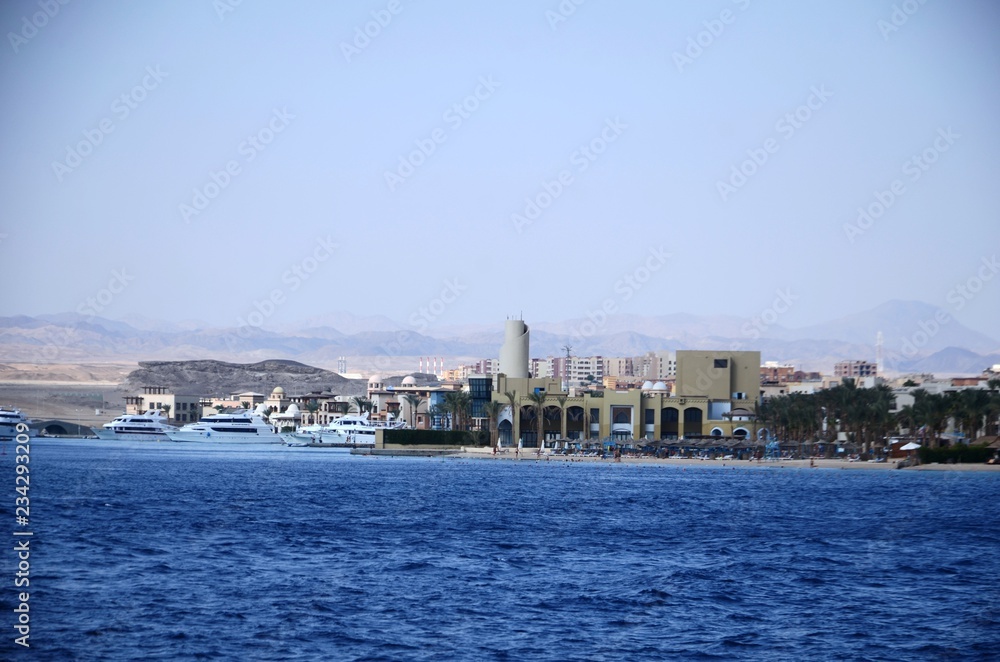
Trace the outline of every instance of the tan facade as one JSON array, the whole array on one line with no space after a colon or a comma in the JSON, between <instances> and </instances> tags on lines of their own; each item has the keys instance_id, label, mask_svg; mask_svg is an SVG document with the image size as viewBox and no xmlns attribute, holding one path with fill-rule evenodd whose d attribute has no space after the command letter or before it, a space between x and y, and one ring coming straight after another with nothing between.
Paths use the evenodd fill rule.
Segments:
<instances>
[{"instance_id":1,"label":"tan facade","mask_svg":"<svg viewBox=\"0 0 1000 662\"><path fill-rule=\"evenodd\" d=\"M756 400L759 396L760 372L760 352L755 351L723 352L681 350L677 352L677 370L676 391L679 396L704 396L711 400Z\"/></svg>"},{"instance_id":2,"label":"tan facade","mask_svg":"<svg viewBox=\"0 0 1000 662\"><path fill-rule=\"evenodd\" d=\"M678 390L683 380L688 385L675 394L632 389L621 391L608 389L572 396L562 391L559 380L497 377L494 400L510 405L509 393L514 397L515 411L508 407L501 418L501 437L512 443L522 439L527 446L536 446L538 423L534 404L528 395L537 391L546 393L542 432L546 440L566 438L583 440L618 439L678 439L711 435L732 436L753 436L758 431L752 415L759 398L759 352L692 352L677 352Z\"/></svg>"},{"instance_id":3,"label":"tan facade","mask_svg":"<svg viewBox=\"0 0 1000 662\"><path fill-rule=\"evenodd\" d=\"M185 423L197 421L201 416L200 398L196 396L171 393L166 387L143 387L143 395L126 396L126 414L141 414L148 410L162 410L172 423Z\"/></svg>"}]
</instances>

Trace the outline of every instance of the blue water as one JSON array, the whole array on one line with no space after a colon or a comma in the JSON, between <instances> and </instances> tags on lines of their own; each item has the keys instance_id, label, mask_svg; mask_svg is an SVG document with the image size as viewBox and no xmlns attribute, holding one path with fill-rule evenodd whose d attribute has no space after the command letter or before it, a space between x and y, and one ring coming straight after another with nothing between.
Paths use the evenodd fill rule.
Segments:
<instances>
[{"instance_id":1,"label":"blue water","mask_svg":"<svg viewBox=\"0 0 1000 662\"><path fill-rule=\"evenodd\" d=\"M31 457L31 651L13 645L15 555L8 544L0 555L0 657L48 660L192 659L303 660L625 660L656 659L851 660L995 659L1000 648L1000 475L990 473L820 470L718 466L693 468L550 462L352 457L319 449L35 440ZM7 484L0 514L13 532L13 455L10 443L1 463Z\"/></svg>"}]
</instances>

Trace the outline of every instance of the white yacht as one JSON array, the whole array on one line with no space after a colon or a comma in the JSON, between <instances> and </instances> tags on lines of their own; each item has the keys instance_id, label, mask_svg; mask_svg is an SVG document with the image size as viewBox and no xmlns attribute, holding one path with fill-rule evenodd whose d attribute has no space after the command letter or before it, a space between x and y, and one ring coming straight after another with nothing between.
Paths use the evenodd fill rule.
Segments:
<instances>
[{"instance_id":1,"label":"white yacht","mask_svg":"<svg viewBox=\"0 0 1000 662\"><path fill-rule=\"evenodd\" d=\"M0 439L14 439L19 433L17 429L17 424L22 424L27 425L28 420L19 409L4 409L0 406Z\"/></svg>"},{"instance_id":2,"label":"white yacht","mask_svg":"<svg viewBox=\"0 0 1000 662\"><path fill-rule=\"evenodd\" d=\"M327 445L337 448L375 448L375 430L380 429L400 429L406 424L402 421L388 422L372 422L367 412L361 415L347 415L340 418L323 427L311 426L301 428L295 433L286 435L286 441L288 445L318 444Z\"/></svg>"},{"instance_id":3,"label":"white yacht","mask_svg":"<svg viewBox=\"0 0 1000 662\"><path fill-rule=\"evenodd\" d=\"M106 440L145 441L168 441L167 432L176 432L178 428L167 423L168 419L163 414L161 410L148 410L144 414L128 415L122 415L94 430L97 437Z\"/></svg>"},{"instance_id":4,"label":"white yacht","mask_svg":"<svg viewBox=\"0 0 1000 662\"><path fill-rule=\"evenodd\" d=\"M283 442L282 436L274 432L270 424L266 421L263 406L259 405L254 412L242 410L229 414L217 414L206 416L197 422L185 425L178 430L166 433L170 440L180 442L195 442L267 444Z\"/></svg>"}]
</instances>

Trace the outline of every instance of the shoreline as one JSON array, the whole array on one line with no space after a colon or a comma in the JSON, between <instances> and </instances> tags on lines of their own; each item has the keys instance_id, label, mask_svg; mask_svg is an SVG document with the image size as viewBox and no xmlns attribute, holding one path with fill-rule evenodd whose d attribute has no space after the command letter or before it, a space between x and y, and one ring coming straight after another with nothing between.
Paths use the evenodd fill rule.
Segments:
<instances>
[{"instance_id":1,"label":"shoreline","mask_svg":"<svg viewBox=\"0 0 1000 662\"><path fill-rule=\"evenodd\" d=\"M541 462L618 464L623 465L692 466L722 468L784 468L807 469L874 470L897 470L897 464L903 460L895 460L880 463L829 459L814 459L812 467L809 459L796 460L788 459L774 461L740 460L727 459L705 460L694 458L638 458L622 457L620 463L611 458L604 459L600 457L537 455L529 450L516 458L512 452L495 455L488 449L479 450L465 447L462 451L448 456L453 458L488 461ZM949 471L1000 472L1000 465L976 464L940 464L934 463L902 468L901 471Z\"/></svg>"}]
</instances>

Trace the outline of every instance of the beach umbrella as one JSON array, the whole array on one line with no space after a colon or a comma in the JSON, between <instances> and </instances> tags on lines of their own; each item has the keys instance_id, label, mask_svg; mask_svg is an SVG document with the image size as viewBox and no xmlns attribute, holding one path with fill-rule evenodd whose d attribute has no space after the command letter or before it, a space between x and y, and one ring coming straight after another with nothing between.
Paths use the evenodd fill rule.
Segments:
<instances>
[{"instance_id":1,"label":"beach umbrella","mask_svg":"<svg viewBox=\"0 0 1000 662\"><path fill-rule=\"evenodd\" d=\"M920 449L921 445L914 442L910 442L900 447L900 451L910 451Z\"/></svg>"}]
</instances>

